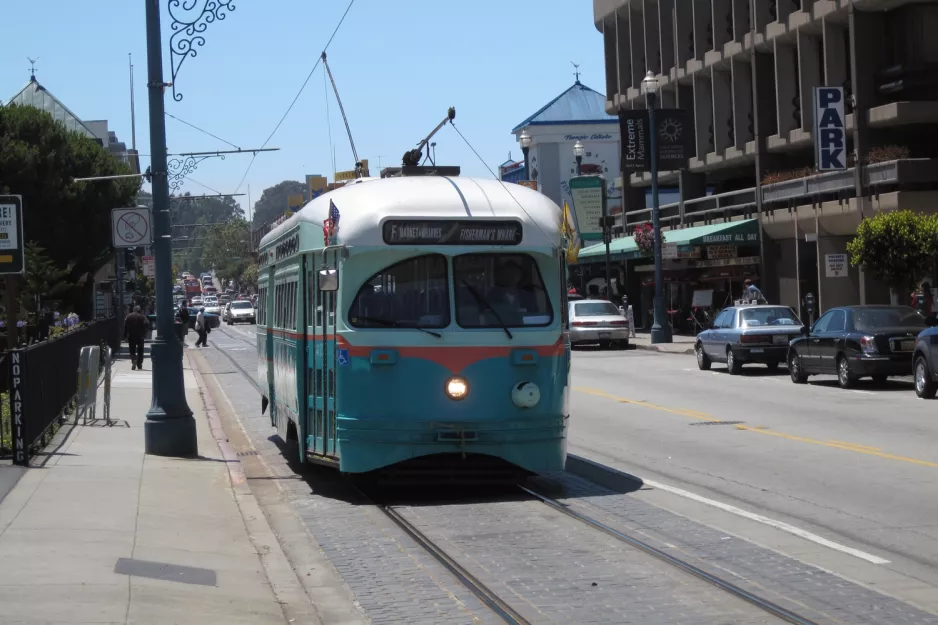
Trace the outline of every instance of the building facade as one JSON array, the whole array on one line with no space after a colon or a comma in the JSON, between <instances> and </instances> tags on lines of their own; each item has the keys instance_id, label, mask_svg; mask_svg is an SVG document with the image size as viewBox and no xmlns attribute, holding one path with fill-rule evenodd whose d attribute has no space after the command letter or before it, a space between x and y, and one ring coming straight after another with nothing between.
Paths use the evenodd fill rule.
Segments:
<instances>
[{"instance_id":1,"label":"building facade","mask_svg":"<svg viewBox=\"0 0 938 625\"><path fill-rule=\"evenodd\" d=\"M577 173L577 165L573 146L579 141L584 147L585 153L581 167L582 174L600 174L606 177L610 214L622 214L621 194L615 183L620 173L620 158L621 150L618 117L606 112L606 98L578 81L514 128L512 132L520 143L521 133L526 132L531 138L528 159L527 179L536 181L539 190L561 206L566 202L576 211L571 199L569 182ZM596 231L596 224L577 224L582 232ZM524 171L524 161L520 167L512 168L508 175L518 175L518 171Z\"/></svg>"},{"instance_id":2,"label":"building facade","mask_svg":"<svg viewBox=\"0 0 938 625\"><path fill-rule=\"evenodd\" d=\"M864 216L900 208L932 213L938 209L938 146L932 139L938 123L938 53L938 2L891 0L594 0L594 23L603 36L606 73L606 112L612 115L647 106L640 85L648 70L658 77L660 106L688 111L690 157L686 170L660 173L660 184L680 188L680 200L661 206L662 224L669 230L708 227L755 219L760 236L758 249L747 242L746 255L758 250L758 262L737 263L740 251L723 248L719 234L708 234L721 248L730 297L744 277L755 277L770 300L791 306L807 318L803 305L805 294L815 293L820 310L843 304L888 302L888 290L845 262L846 245ZM843 87L846 96L847 170L816 174L813 142L814 86ZM651 217L645 191L650 184L649 174L633 174L621 179L627 234ZM705 243L697 258L669 258L667 268L681 272L711 261ZM671 235L673 239L704 241L696 237Z\"/></svg>"}]
</instances>

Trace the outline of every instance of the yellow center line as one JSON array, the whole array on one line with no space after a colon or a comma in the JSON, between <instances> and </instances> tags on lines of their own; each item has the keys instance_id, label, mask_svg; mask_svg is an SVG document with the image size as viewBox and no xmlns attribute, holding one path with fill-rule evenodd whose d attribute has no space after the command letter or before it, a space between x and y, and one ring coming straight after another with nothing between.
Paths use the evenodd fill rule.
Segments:
<instances>
[{"instance_id":1,"label":"yellow center line","mask_svg":"<svg viewBox=\"0 0 938 625\"><path fill-rule=\"evenodd\" d=\"M938 462L927 461L883 452L878 448L852 443L830 440L826 441L788 434L766 429L764 425L754 427L743 425L735 425L736 430L762 434L798 442L842 450L933 468L938 468ZM674 409L643 401L631 400L613 395L597 389L582 387L572 387L572 390L609 399L622 403L629 404L682 416L697 420L714 421L719 421L706 413L690 410Z\"/></svg>"}]
</instances>

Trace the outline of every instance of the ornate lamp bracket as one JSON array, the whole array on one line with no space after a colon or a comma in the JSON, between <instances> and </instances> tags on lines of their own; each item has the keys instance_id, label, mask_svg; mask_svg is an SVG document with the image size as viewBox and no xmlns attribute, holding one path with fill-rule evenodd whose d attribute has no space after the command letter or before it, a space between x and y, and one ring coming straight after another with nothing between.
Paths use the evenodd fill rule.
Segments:
<instances>
[{"instance_id":1,"label":"ornate lamp bracket","mask_svg":"<svg viewBox=\"0 0 938 625\"><path fill-rule=\"evenodd\" d=\"M179 188L183 186L185 178L193 172L201 162L209 158L218 158L225 160L225 154L195 155L197 156L181 154L174 157L170 157L167 163L169 188L171 193L175 193Z\"/></svg>"},{"instance_id":2,"label":"ornate lamp bracket","mask_svg":"<svg viewBox=\"0 0 938 625\"><path fill-rule=\"evenodd\" d=\"M171 18L170 54L173 96L175 101L181 101L184 95L176 92L177 77L186 58L197 56L197 49L205 45L206 40L202 34L207 30L208 25L218 20L225 20L228 13L236 8L232 0L168 0L168 11Z\"/></svg>"}]
</instances>

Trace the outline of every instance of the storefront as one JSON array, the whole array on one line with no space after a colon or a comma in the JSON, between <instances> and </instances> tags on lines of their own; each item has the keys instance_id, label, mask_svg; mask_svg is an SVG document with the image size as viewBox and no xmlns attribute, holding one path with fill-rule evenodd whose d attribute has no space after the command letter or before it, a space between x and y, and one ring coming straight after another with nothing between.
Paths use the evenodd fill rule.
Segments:
<instances>
[{"instance_id":1,"label":"storefront","mask_svg":"<svg viewBox=\"0 0 938 625\"><path fill-rule=\"evenodd\" d=\"M742 294L744 280L748 278L758 284L760 262L759 225L756 219L738 221L665 231L663 235L662 262L665 299L670 320L676 331L694 332L717 311L730 304ZM610 246L614 297L628 295L639 327L650 327L655 286L653 256L639 249L633 236L614 239ZM601 296L605 289L605 245L599 244L580 250L577 266L571 268L571 281L578 290L592 296Z\"/></svg>"}]
</instances>

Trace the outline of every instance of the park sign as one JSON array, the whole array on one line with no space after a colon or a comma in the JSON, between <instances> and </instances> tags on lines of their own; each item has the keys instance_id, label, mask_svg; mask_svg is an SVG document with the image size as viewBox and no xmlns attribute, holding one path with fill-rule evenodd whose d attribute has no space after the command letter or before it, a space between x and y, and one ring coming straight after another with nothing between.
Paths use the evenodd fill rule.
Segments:
<instances>
[{"instance_id":1,"label":"park sign","mask_svg":"<svg viewBox=\"0 0 938 625\"><path fill-rule=\"evenodd\" d=\"M25 268L24 249L22 197L18 195L0 195L0 275L22 274Z\"/></svg>"},{"instance_id":2,"label":"park sign","mask_svg":"<svg viewBox=\"0 0 938 625\"><path fill-rule=\"evenodd\" d=\"M844 97L844 89L840 87L814 87L813 92L814 108L814 137L816 161L816 168L818 172L843 170L847 169L846 131Z\"/></svg>"}]
</instances>

